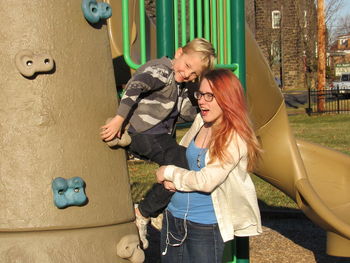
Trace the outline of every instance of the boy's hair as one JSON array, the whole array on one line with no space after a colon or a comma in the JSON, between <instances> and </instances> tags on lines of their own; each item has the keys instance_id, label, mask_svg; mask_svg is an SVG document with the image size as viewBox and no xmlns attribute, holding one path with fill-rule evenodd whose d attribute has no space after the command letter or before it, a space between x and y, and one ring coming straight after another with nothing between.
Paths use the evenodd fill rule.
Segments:
<instances>
[{"instance_id":1,"label":"boy's hair","mask_svg":"<svg viewBox=\"0 0 350 263\"><path fill-rule=\"evenodd\" d=\"M184 45L182 48L183 52L186 53L196 52L200 53L200 57L202 61L206 64L205 69L206 70L210 70L214 68L215 60L216 57L215 50L210 42L203 38L196 38Z\"/></svg>"}]
</instances>

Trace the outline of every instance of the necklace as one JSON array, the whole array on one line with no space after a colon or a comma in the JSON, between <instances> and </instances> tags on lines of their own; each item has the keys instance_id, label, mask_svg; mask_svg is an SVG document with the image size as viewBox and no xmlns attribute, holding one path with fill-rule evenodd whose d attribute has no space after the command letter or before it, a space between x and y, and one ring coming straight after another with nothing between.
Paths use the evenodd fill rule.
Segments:
<instances>
[{"instance_id":1,"label":"necklace","mask_svg":"<svg viewBox=\"0 0 350 263\"><path fill-rule=\"evenodd\" d=\"M203 154L204 153L205 153L207 149L203 147L205 146L204 145L206 141L209 131L209 128L208 128L206 133L205 136L204 140L203 140L201 148L197 156L197 167L200 168L201 166L201 158Z\"/></svg>"}]
</instances>

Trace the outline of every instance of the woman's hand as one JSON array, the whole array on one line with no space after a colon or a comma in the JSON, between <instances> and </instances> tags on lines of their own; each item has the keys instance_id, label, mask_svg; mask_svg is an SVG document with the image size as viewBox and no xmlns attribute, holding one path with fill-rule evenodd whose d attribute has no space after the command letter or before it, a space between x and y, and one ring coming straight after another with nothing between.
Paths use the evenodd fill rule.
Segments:
<instances>
[{"instance_id":1,"label":"woman's hand","mask_svg":"<svg viewBox=\"0 0 350 263\"><path fill-rule=\"evenodd\" d=\"M156 178L158 183L163 183L165 181L164 174L164 173L166 166L160 166L156 171Z\"/></svg>"},{"instance_id":2,"label":"woman's hand","mask_svg":"<svg viewBox=\"0 0 350 263\"><path fill-rule=\"evenodd\" d=\"M164 175L164 173L166 166L160 166L156 171L157 182L163 184L164 188L172 192L175 192L176 190L175 185L170 181L165 180Z\"/></svg>"},{"instance_id":3,"label":"woman's hand","mask_svg":"<svg viewBox=\"0 0 350 263\"><path fill-rule=\"evenodd\" d=\"M176 188L174 184L170 181L163 181L163 184L164 188L172 192L175 192L176 190Z\"/></svg>"}]
</instances>

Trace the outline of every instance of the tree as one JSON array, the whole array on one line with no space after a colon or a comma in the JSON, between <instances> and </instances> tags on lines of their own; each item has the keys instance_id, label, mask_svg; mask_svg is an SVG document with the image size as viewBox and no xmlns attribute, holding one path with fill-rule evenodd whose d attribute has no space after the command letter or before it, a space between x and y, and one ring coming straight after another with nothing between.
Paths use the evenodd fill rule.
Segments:
<instances>
[{"instance_id":1,"label":"tree","mask_svg":"<svg viewBox=\"0 0 350 263\"><path fill-rule=\"evenodd\" d=\"M344 6L344 0L326 0L325 13L325 22L327 29L327 36L328 34L327 42L329 43L333 43L337 36L338 35L337 30L337 25L339 17L338 15L341 10Z\"/></svg>"},{"instance_id":2,"label":"tree","mask_svg":"<svg viewBox=\"0 0 350 263\"><path fill-rule=\"evenodd\" d=\"M294 0L294 4L296 9L297 20L299 31L299 36L302 52L303 50L303 62L305 67L304 74L305 86L309 89L315 87L317 68L316 48L317 34L317 13L315 1Z\"/></svg>"},{"instance_id":3,"label":"tree","mask_svg":"<svg viewBox=\"0 0 350 263\"><path fill-rule=\"evenodd\" d=\"M317 106L318 112L323 112L325 108L325 99L324 92L326 81L326 45L325 38L326 32L325 21L325 17L324 0L317 0L317 9L318 31L318 39L317 44L318 42L318 83L317 88L318 92L317 99Z\"/></svg>"},{"instance_id":4,"label":"tree","mask_svg":"<svg viewBox=\"0 0 350 263\"><path fill-rule=\"evenodd\" d=\"M348 14L339 18L336 25L337 25L334 31L336 36L345 35L350 33L350 15Z\"/></svg>"}]
</instances>

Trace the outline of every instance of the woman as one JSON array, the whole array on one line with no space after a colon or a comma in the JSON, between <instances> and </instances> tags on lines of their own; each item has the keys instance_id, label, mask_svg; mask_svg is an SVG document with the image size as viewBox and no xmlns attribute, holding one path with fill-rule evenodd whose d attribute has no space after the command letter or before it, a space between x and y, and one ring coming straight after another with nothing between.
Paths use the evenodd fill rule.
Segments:
<instances>
[{"instance_id":1,"label":"woman","mask_svg":"<svg viewBox=\"0 0 350 263\"><path fill-rule=\"evenodd\" d=\"M160 167L157 172L157 181L164 184L165 188L176 192L173 196L164 214L161 236L162 262L192 262L222 262L224 242L231 240L236 236L249 236L261 233L261 223L255 189L248 172L252 170L258 157L259 147L248 117L244 96L240 82L231 71L224 69L217 69L208 72L203 76L199 91L195 93L200 109L200 113L195 120L191 128L183 138L180 144L187 147L186 154L190 169L189 170L170 165Z\"/></svg>"}]
</instances>

